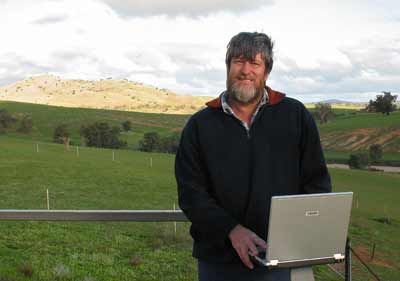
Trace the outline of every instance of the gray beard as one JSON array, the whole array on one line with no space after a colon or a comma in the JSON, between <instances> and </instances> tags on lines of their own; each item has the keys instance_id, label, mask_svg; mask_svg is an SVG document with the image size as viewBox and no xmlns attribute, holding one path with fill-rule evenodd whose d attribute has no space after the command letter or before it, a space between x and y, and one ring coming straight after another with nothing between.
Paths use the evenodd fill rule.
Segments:
<instances>
[{"instance_id":1,"label":"gray beard","mask_svg":"<svg viewBox=\"0 0 400 281\"><path fill-rule=\"evenodd\" d=\"M252 102L260 97L260 93L257 88L251 85L237 85L240 83L236 83L232 84L230 89L228 89L229 95L230 97L238 102L245 104L248 104Z\"/></svg>"}]
</instances>

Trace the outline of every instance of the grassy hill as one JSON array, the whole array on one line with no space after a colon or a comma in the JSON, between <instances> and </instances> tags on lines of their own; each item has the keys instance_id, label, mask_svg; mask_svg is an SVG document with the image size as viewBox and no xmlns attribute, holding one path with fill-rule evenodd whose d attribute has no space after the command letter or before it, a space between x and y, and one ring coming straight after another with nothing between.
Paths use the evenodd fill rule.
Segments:
<instances>
[{"instance_id":1,"label":"grassy hill","mask_svg":"<svg viewBox=\"0 0 400 281\"><path fill-rule=\"evenodd\" d=\"M162 114L131 112L111 110L61 107L11 102L0 101L0 109L3 108L18 116L28 114L32 116L34 123L33 133L26 135L11 130L7 135L45 142L51 142L54 129L57 125L64 123L68 125L71 134L72 144L77 145L83 145L79 133L79 129L81 125L97 121L106 121L113 125L120 125L123 121L128 120L132 122L132 130L122 134L121 138L127 141L130 148L135 148L145 132L155 131L162 135L166 135L181 130L190 115L174 114ZM384 150L384 160L396 164L400 159L400 111L394 112L388 116L377 113L363 113L354 110L334 109L337 116L334 120L324 124L319 124L321 139L327 158L340 162L346 162L351 151L367 150L371 144L381 144Z\"/></svg>"},{"instance_id":2,"label":"grassy hill","mask_svg":"<svg viewBox=\"0 0 400 281\"><path fill-rule=\"evenodd\" d=\"M41 280L95 280L99 281L120 280L196 280L196 265L191 255L191 239L188 234L188 223L178 223L177 235L175 237L172 223L91 223L23 222L0 222L0 280ZM173 155L121 150L116 153L115 161L111 160L111 150L82 147L78 158L73 150L65 151L62 145L41 143L39 154L35 148L35 141L2 135L0 139L1 160L0 165L0 209L46 209L46 189L50 190L50 208L55 209L171 209L177 198L173 169ZM351 191L355 193L350 232L354 248L384 280L400 280L400 239L400 207L397 201L400 195L400 175L331 169L331 173L335 191ZM325 266L315 267L317 281L338 281L342 279ZM363 281L372 279L354 258L353 265L353 281ZM373 242L377 245L374 261L369 260ZM389 218L391 224L380 223L381 218ZM150 156L154 166L148 165ZM32 277L25 277L32 271Z\"/></svg>"},{"instance_id":3,"label":"grassy hill","mask_svg":"<svg viewBox=\"0 0 400 281\"><path fill-rule=\"evenodd\" d=\"M346 162L353 151L367 151L372 144L380 144L384 150L383 160L385 165L399 165L400 157L400 111L393 112L389 116L378 113L368 113L352 110L334 109L337 115L335 119L325 124L318 124L321 137L321 141L324 148L326 157L330 160L338 162Z\"/></svg>"},{"instance_id":4,"label":"grassy hill","mask_svg":"<svg viewBox=\"0 0 400 281\"><path fill-rule=\"evenodd\" d=\"M22 116L27 113L32 117L34 124L33 131L28 135L15 132L15 128L11 130L7 135L38 141L47 142L52 142L54 128L58 125L67 123L73 144L78 145L82 145L79 133L79 129L82 125L98 121L104 121L114 125L120 126L123 121L129 120L132 124L131 132L123 133L122 138L128 141L129 147L136 147L139 139L141 139L144 133L152 131L157 132L161 135L167 135L180 130L186 122L188 115L175 114L162 114L131 112L110 110L61 107L11 102L0 101L0 107L18 116Z\"/></svg>"},{"instance_id":5,"label":"grassy hill","mask_svg":"<svg viewBox=\"0 0 400 281\"><path fill-rule=\"evenodd\" d=\"M122 110L127 111L179 114L186 114L196 112L199 108L204 107L204 103L210 99L210 97L183 95L179 95L166 89L162 89L127 80L117 80L110 78L92 81L86 80L75 80L63 79L57 76L44 74L44 75L34 76L0 88L0 100L59 106L63 106L77 108L92 108Z\"/></svg>"}]
</instances>

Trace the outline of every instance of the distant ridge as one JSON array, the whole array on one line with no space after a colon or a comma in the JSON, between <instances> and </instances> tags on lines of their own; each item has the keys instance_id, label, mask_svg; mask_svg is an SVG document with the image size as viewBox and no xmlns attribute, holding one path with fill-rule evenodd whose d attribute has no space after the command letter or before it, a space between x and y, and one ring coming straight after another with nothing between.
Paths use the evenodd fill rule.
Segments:
<instances>
[{"instance_id":1,"label":"distant ridge","mask_svg":"<svg viewBox=\"0 0 400 281\"><path fill-rule=\"evenodd\" d=\"M359 103L357 102L353 102L347 101L336 99L327 99L329 100L324 100L320 102L323 103L327 103L331 104L334 103L332 104L339 103Z\"/></svg>"},{"instance_id":2,"label":"distant ridge","mask_svg":"<svg viewBox=\"0 0 400 281\"><path fill-rule=\"evenodd\" d=\"M365 102L354 102L336 99L326 99L328 100L318 101L320 102L306 103L306 105L307 107L312 108L318 103L322 103L329 104L334 108L353 109L359 109L366 108L364 107L368 104Z\"/></svg>"},{"instance_id":3,"label":"distant ridge","mask_svg":"<svg viewBox=\"0 0 400 281\"><path fill-rule=\"evenodd\" d=\"M60 77L46 74L32 77L17 82L4 87L0 87L0 100L59 106L70 107L108 109L129 111L159 113L180 114L191 114L204 107L206 102L213 97L179 95L166 89L162 89L127 80L115 80L110 78L92 81L88 80L73 80L61 79Z\"/></svg>"}]
</instances>

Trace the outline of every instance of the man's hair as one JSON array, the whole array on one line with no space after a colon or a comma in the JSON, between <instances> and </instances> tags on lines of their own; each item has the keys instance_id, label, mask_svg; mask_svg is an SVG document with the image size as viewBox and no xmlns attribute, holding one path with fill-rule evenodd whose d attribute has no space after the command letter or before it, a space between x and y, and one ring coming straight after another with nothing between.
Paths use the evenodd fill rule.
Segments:
<instances>
[{"instance_id":1,"label":"man's hair","mask_svg":"<svg viewBox=\"0 0 400 281\"><path fill-rule=\"evenodd\" d=\"M273 65L273 43L270 37L263 33L253 32L240 32L231 39L227 46L226 60L225 60L228 72L229 72L231 62L232 58L236 58L242 56L246 59L250 60L255 58L258 53L261 53L261 55L264 60L265 65L266 73L270 73L272 69Z\"/></svg>"}]
</instances>

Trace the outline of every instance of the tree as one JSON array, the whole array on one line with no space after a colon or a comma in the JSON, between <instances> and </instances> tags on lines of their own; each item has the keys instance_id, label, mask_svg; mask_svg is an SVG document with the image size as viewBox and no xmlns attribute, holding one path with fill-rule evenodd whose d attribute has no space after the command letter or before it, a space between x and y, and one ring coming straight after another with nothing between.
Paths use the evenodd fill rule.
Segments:
<instances>
[{"instance_id":1,"label":"tree","mask_svg":"<svg viewBox=\"0 0 400 281\"><path fill-rule=\"evenodd\" d=\"M159 151L161 144L161 140L159 134L156 132L149 132L144 134L143 139L139 141L139 150L147 152L150 152Z\"/></svg>"},{"instance_id":2,"label":"tree","mask_svg":"<svg viewBox=\"0 0 400 281\"><path fill-rule=\"evenodd\" d=\"M375 162L379 161L382 157L383 152L382 150L382 146L378 144L374 144L369 147L369 157L371 161L371 162Z\"/></svg>"},{"instance_id":3,"label":"tree","mask_svg":"<svg viewBox=\"0 0 400 281\"><path fill-rule=\"evenodd\" d=\"M111 127L108 123L104 122L96 122L85 126L81 126L80 133L84 138L87 146L101 147L106 148L119 148L126 147L127 145L126 141L121 140L118 138L120 134L120 127L116 126Z\"/></svg>"},{"instance_id":4,"label":"tree","mask_svg":"<svg viewBox=\"0 0 400 281\"><path fill-rule=\"evenodd\" d=\"M326 123L334 117L335 115L332 109L330 104L320 102L315 105L315 109L314 114L315 118L321 122L322 124Z\"/></svg>"},{"instance_id":5,"label":"tree","mask_svg":"<svg viewBox=\"0 0 400 281\"><path fill-rule=\"evenodd\" d=\"M33 120L31 116L27 115L25 115L22 119L20 125L20 127L18 129L19 132L26 133L30 133L32 131L33 125Z\"/></svg>"},{"instance_id":6,"label":"tree","mask_svg":"<svg viewBox=\"0 0 400 281\"><path fill-rule=\"evenodd\" d=\"M127 120L123 122L122 123L122 127L125 132L126 130L126 132L131 130L132 125L131 121Z\"/></svg>"},{"instance_id":7,"label":"tree","mask_svg":"<svg viewBox=\"0 0 400 281\"><path fill-rule=\"evenodd\" d=\"M375 100L370 100L368 105L365 107L366 111L371 112L380 112L383 114L389 115L390 113L391 112L396 110L396 103L397 95L393 95L389 92L383 91L383 95L377 95Z\"/></svg>"},{"instance_id":8,"label":"tree","mask_svg":"<svg viewBox=\"0 0 400 281\"><path fill-rule=\"evenodd\" d=\"M175 154L177 152L179 144L180 139L180 135L179 133L175 133L173 134L165 137L161 139L160 149L162 153L163 152Z\"/></svg>"},{"instance_id":9,"label":"tree","mask_svg":"<svg viewBox=\"0 0 400 281\"><path fill-rule=\"evenodd\" d=\"M350 154L349 160L348 163L350 168L355 169L366 169L369 165L369 155L366 153L357 153L353 154Z\"/></svg>"},{"instance_id":10,"label":"tree","mask_svg":"<svg viewBox=\"0 0 400 281\"><path fill-rule=\"evenodd\" d=\"M8 111L4 109L0 109L0 132L4 132L5 130L6 129L11 127L17 120L14 116L11 115Z\"/></svg>"},{"instance_id":11,"label":"tree","mask_svg":"<svg viewBox=\"0 0 400 281\"><path fill-rule=\"evenodd\" d=\"M68 151L70 139L70 134L68 130L68 128L66 124L60 124L54 129L53 136L53 141L56 143L61 143L65 145Z\"/></svg>"}]
</instances>

